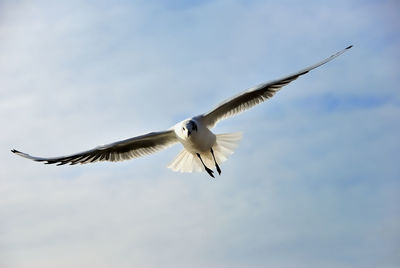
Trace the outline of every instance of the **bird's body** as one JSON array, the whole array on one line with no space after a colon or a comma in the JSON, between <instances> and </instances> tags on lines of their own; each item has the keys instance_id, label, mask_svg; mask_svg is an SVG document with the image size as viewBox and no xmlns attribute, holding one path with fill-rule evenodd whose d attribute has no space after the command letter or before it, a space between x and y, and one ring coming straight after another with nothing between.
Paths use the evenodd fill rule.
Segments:
<instances>
[{"instance_id":1,"label":"bird's body","mask_svg":"<svg viewBox=\"0 0 400 268\"><path fill-rule=\"evenodd\" d=\"M219 173L221 172L218 163L221 163L227 159L237 146L241 138L241 133L220 134L216 135L204 124L204 119L202 116L199 116L184 120L178 123L172 128L174 131L178 141L182 144L184 148L180 154L170 163L168 167L175 171L186 172L200 171L205 170L212 176L212 171L207 167L216 167Z\"/></svg>"},{"instance_id":2,"label":"bird's body","mask_svg":"<svg viewBox=\"0 0 400 268\"><path fill-rule=\"evenodd\" d=\"M216 140L216 136L211 130L206 127L198 117L187 119L180 122L174 126L174 130L179 142L184 146L184 148L190 152L197 152L202 153L208 151L215 144ZM196 130L188 129L193 126L196 126ZM188 135L188 131L191 131L190 135Z\"/></svg>"},{"instance_id":3,"label":"bird's body","mask_svg":"<svg viewBox=\"0 0 400 268\"><path fill-rule=\"evenodd\" d=\"M286 77L256 86L245 91L240 94L229 99L219 105L207 113L203 114L181 121L168 130L158 132L154 132L102 146L97 147L91 150L67 156L48 158L37 157L15 150L11 151L23 157L48 164L55 164L60 165L69 164L73 165L78 163L83 164L100 161L119 161L134 158L153 153L177 143L183 144L183 149L171 163L168 167L175 171L186 172L201 171L206 170L210 176L214 177L213 172L210 168L216 168L220 175L221 171L219 164L227 159L237 146L242 136L241 133L214 134L210 129L216 125L218 121L230 117L246 110L270 98L281 88L301 76L335 58L353 46L350 46L345 49L320 62Z\"/></svg>"}]
</instances>

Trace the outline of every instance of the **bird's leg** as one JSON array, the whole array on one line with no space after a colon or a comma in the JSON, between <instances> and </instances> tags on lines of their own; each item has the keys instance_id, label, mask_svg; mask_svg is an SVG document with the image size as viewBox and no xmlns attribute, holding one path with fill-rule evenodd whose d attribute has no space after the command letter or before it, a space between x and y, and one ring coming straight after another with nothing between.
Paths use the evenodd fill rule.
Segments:
<instances>
[{"instance_id":1,"label":"bird's leg","mask_svg":"<svg viewBox=\"0 0 400 268\"><path fill-rule=\"evenodd\" d=\"M200 160L207 172L210 176L214 178L213 171L206 166L203 161L199 153L196 153L196 154Z\"/></svg>"},{"instance_id":2,"label":"bird's leg","mask_svg":"<svg viewBox=\"0 0 400 268\"><path fill-rule=\"evenodd\" d=\"M216 167L217 170L220 176L221 173L221 170L215 158L215 156L212 148L212 146L210 150L214 160Z\"/></svg>"}]
</instances>

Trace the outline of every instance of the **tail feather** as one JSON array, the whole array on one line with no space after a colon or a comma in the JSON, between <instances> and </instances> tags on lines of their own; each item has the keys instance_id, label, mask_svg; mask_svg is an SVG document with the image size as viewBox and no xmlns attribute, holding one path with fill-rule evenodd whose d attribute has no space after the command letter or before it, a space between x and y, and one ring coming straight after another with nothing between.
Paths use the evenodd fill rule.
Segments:
<instances>
[{"instance_id":1,"label":"tail feather","mask_svg":"<svg viewBox=\"0 0 400 268\"><path fill-rule=\"evenodd\" d=\"M217 134L216 146L213 147L214 154L216 159L218 163L221 163L227 160L230 155L233 154L234 151L237 147L242 137L242 133L240 132L235 133Z\"/></svg>"},{"instance_id":2,"label":"tail feather","mask_svg":"<svg viewBox=\"0 0 400 268\"><path fill-rule=\"evenodd\" d=\"M220 134L216 135L216 144L212 147L214 155L218 164L220 164L228 159L228 158L234 151L238 145L242 137L241 131L236 133L232 133ZM177 172L199 172L204 171L204 167L199 159L195 154L183 149L167 167ZM214 168L215 164L211 152L208 152L200 154L206 166L210 168Z\"/></svg>"},{"instance_id":3,"label":"tail feather","mask_svg":"<svg viewBox=\"0 0 400 268\"><path fill-rule=\"evenodd\" d=\"M168 165L168 169L169 168L176 172L198 172L202 171L202 165L199 159L195 155L188 151L184 149L177 155L177 157Z\"/></svg>"}]
</instances>

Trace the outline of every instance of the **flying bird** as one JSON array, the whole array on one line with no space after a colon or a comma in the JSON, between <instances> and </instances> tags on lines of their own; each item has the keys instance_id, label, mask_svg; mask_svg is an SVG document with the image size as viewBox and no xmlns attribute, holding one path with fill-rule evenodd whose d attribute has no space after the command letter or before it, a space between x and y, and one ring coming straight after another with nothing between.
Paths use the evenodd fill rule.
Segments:
<instances>
[{"instance_id":1,"label":"flying bird","mask_svg":"<svg viewBox=\"0 0 400 268\"><path fill-rule=\"evenodd\" d=\"M121 161L139 157L157 152L179 142L183 145L183 149L167 167L178 172L198 172L205 171L212 177L214 177L214 168L221 174L220 164L226 160L233 153L239 142L242 136L241 132L222 134L214 134L210 129L214 127L219 121L235 115L249 109L254 106L269 99L284 86L295 80L299 77L339 56L353 46L349 46L324 60L285 77L255 86L231 98L226 100L213 109L206 113L181 121L169 129L164 131L154 132L104 145L82 152L66 156L45 158L32 156L14 149L10 151L18 155L35 161L59 165L70 164L70 165L91 163L99 161Z\"/></svg>"}]
</instances>

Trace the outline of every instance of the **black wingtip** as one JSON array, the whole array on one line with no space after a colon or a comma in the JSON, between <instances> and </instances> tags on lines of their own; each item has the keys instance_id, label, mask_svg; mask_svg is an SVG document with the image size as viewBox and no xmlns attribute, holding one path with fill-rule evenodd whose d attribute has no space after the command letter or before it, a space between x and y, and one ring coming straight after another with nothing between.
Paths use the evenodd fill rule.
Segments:
<instances>
[{"instance_id":1,"label":"black wingtip","mask_svg":"<svg viewBox=\"0 0 400 268\"><path fill-rule=\"evenodd\" d=\"M20 153L20 151L13 149L10 151L13 153Z\"/></svg>"},{"instance_id":2,"label":"black wingtip","mask_svg":"<svg viewBox=\"0 0 400 268\"><path fill-rule=\"evenodd\" d=\"M347 49L349 49L353 47L353 45L351 45L346 48Z\"/></svg>"}]
</instances>

